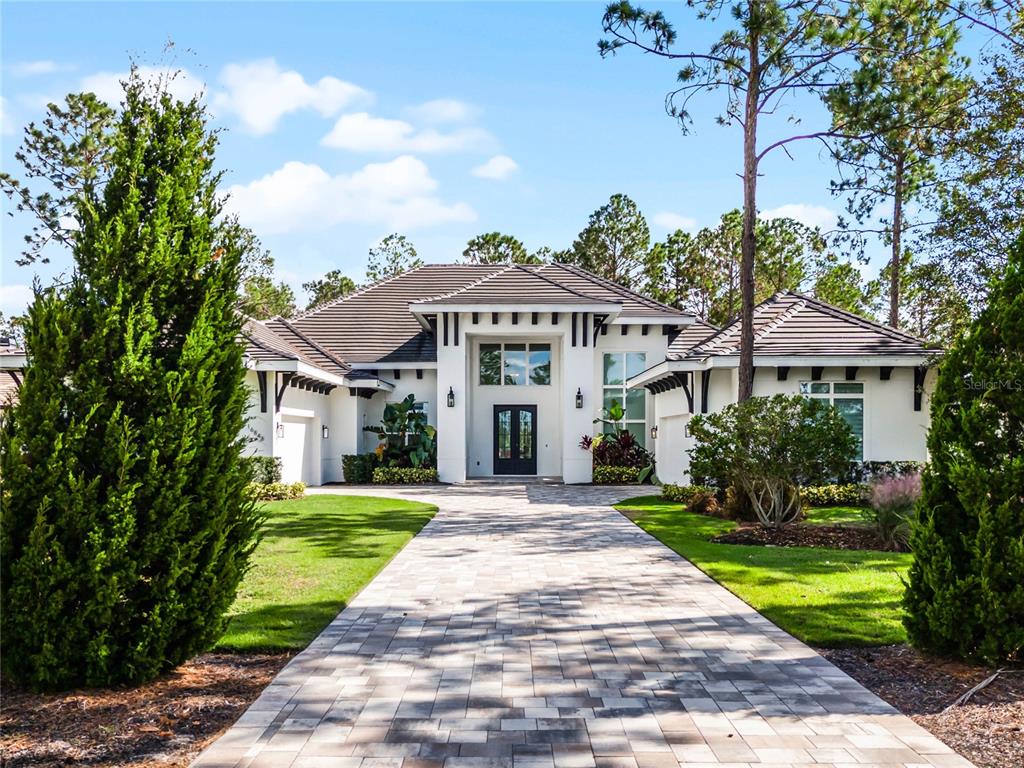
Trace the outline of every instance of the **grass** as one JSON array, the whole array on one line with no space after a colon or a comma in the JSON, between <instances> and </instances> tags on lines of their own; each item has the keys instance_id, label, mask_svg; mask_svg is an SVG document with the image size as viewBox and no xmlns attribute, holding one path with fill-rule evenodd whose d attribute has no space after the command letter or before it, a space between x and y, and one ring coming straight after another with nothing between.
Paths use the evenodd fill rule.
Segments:
<instances>
[{"instance_id":1,"label":"grass","mask_svg":"<svg viewBox=\"0 0 1024 768\"><path fill-rule=\"evenodd\" d=\"M254 553L253 566L244 579L235 602L229 613L231 620L217 647L223 650L250 651L278 651L304 648L434 515L436 506L399 500L355 496L315 495L296 500L267 503L262 540Z\"/></svg>"},{"instance_id":2,"label":"grass","mask_svg":"<svg viewBox=\"0 0 1024 768\"><path fill-rule=\"evenodd\" d=\"M832 525L843 524L866 524L865 507L847 506L833 506L831 507L812 507L805 509L805 517L804 522L812 524Z\"/></svg>"},{"instance_id":3,"label":"grass","mask_svg":"<svg viewBox=\"0 0 1024 768\"><path fill-rule=\"evenodd\" d=\"M901 580L910 565L911 555L902 553L804 548L748 546L712 543L708 540L735 527L733 522L686 512L681 506L653 495L624 500L615 508L628 513L640 527L684 557L786 631L809 644L825 647L865 646L905 642L901 604L903 589Z\"/></svg>"}]
</instances>

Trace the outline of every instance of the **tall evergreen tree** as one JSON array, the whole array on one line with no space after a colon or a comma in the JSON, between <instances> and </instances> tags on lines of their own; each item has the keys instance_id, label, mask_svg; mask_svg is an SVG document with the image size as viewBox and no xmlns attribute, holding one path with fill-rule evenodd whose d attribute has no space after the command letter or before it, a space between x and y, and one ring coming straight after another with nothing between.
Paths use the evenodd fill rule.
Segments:
<instances>
[{"instance_id":1,"label":"tall evergreen tree","mask_svg":"<svg viewBox=\"0 0 1024 768\"><path fill-rule=\"evenodd\" d=\"M928 444L930 456L911 540L914 557L905 598L905 623L913 644L935 652L994 663L1007 659L1021 660L1024 649L1024 401L1021 390L1024 385L1024 235L1011 251L1003 277L992 286L989 302L966 334L944 356L932 402Z\"/></svg>"},{"instance_id":2,"label":"tall evergreen tree","mask_svg":"<svg viewBox=\"0 0 1024 768\"><path fill-rule=\"evenodd\" d=\"M594 211L589 218L587 225L575 240L571 249L557 256L558 260L576 265L607 279L628 287L638 280L645 266L650 242L649 225L634 201L624 194L611 195L608 203Z\"/></svg>"},{"instance_id":3,"label":"tall evergreen tree","mask_svg":"<svg viewBox=\"0 0 1024 768\"><path fill-rule=\"evenodd\" d=\"M422 266L424 262L418 257L415 247L405 236L397 233L388 234L378 245L369 249L366 277L369 283L375 282L396 276L406 271Z\"/></svg>"},{"instance_id":4,"label":"tall evergreen tree","mask_svg":"<svg viewBox=\"0 0 1024 768\"><path fill-rule=\"evenodd\" d=\"M247 402L236 305L240 268L239 242L216 223L221 207L213 164L217 137L206 128L204 108L195 100L183 104L148 86L134 73L127 83L123 111L117 121L106 185L87 177L72 203L80 229L71 243L75 267L67 285L37 291L25 324L29 357L19 401L0 427L0 469L5 487L0 533L0 571L4 670L10 679L45 688L146 681L210 646L219 636L255 542L260 517L246 491L248 475L241 457L241 436Z\"/></svg>"},{"instance_id":5,"label":"tall evergreen tree","mask_svg":"<svg viewBox=\"0 0 1024 768\"><path fill-rule=\"evenodd\" d=\"M509 264L513 263L528 264L535 264L542 263L541 258L536 254L529 254L521 241L513 236L495 231L479 235L469 240L462 254L465 263L478 264Z\"/></svg>"}]
</instances>

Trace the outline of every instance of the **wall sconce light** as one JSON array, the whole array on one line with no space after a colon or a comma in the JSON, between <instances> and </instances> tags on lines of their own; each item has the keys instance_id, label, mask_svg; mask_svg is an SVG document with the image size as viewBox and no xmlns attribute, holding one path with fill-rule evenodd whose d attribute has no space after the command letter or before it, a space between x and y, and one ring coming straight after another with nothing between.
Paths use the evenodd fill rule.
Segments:
<instances>
[{"instance_id":1,"label":"wall sconce light","mask_svg":"<svg viewBox=\"0 0 1024 768\"><path fill-rule=\"evenodd\" d=\"M689 438L691 437L689 422L687 422L684 426L684 437Z\"/></svg>"},{"instance_id":2,"label":"wall sconce light","mask_svg":"<svg viewBox=\"0 0 1024 768\"><path fill-rule=\"evenodd\" d=\"M449 390L447 397L447 406L452 409L455 405L455 394L452 387L450 385Z\"/></svg>"},{"instance_id":3,"label":"wall sconce light","mask_svg":"<svg viewBox=\"0 0 1024 768\"><path fill-rule=\"evenodd\" d=\"M322 425L322 438L324 439L328 439L329 437L329 427L326 425Z\"/></svg>"},{"instance_id":4,"label":"wall sconce light","mask_svg":"<svg viewBox=\"0 0 1024 768\"><path fill-rule=\"evenodd\" d=\"M656 440L658 437L658 426L656 425L651 427L650 431L650 435L651 439Z\"/></svg>"},{"instance_id":5,"label":"wall sconce light","mask_svg":"<svg viewBox=\"0 0 1024 768\"><path fill-rule=\"evenodd\" d=\"M280 438L284 438L284 430L283 423L278 423L276 427L276 436Z\"/></svg>"},{"instance_id":6,"label":"wall sconce light","mask_svg":"<svg viewBox=\"0 0 1024 768\"><path fill-rule=\"evenodd\" d=\"M584 401L582 392L580 387L578 389L575 398L575 405L576 409L582 409L584 406Z\"/></svg>"}]
</instances>

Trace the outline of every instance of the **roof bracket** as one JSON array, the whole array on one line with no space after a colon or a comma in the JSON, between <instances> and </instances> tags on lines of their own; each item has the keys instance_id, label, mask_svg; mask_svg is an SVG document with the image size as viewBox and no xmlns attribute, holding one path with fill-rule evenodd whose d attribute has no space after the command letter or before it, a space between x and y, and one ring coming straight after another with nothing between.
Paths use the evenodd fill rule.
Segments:
<instances>
[{"instance_id":1,"label":"roof bracket","mask_svg":"<svg viewBox=\"0 0 1024 768\"><path fill-rule=\"evenodd\" d=\"M777 369L777 381L784 381L788 380L790 368L789 366L779 366Z\"/></svg>"},{"instance_id":2,"label":"roof bracket","mask_svg":"<svg viewBox=\"0 0 1024 768\"><path fill-rule=\"evenodd\" d=\"M571 346L576 348L577 344L577 313L573 312L571 315Z\"/></svg>"},{"instance_id":3,"label":"roof bracket","mask_svg":"<svg viewBox=\"0 0 1024 768\"><path fill-rule=\"evenodd\" d=\"M281 373L282 379L281 385L278 389L275 385L275 413L280 413L281 403L285 391L288 387L291 380L295 375L294 373L288 372Z\"/></svg>"},{"instance_id":4,"label":"roof bracket","mask_svg":"<svg viewBox=\"0 0 1024 768\"><path fill-rule=\"evenodd\" d=\"M479 322L479 313L477 312L472 312L472 316L471 320L473 325L477 325Z\"/></svg>"},{"instance_id":5,"label":"roof bracket","mask_svg":"<svg viewBox=\"0 0 1024 768\"><path fill-rule=\"evenodd\" d=\"M811 368L811 377L813 381L820 381L822 377L823 371L823 366L816 366Z\"/></svg>"},{"instance_id":6,"label":"roof bracket","mask_svg":"<svg viewBox=\"0 0 1024 768\"><path fill-rule=\"evenodd\" d=\"M641 331L643 336L647 336L649 333L649 325L645 324L644 323L641 327Z\"/></svg>"},{"instance_id":7,"label":"roof bracket","mask_svg":"<svg viewBox=\"0 0 1024 768\"><path fill-rule=\"evenodd\" d=\"M625 324L620 325L621 331L621 335L625 337L628 333L629 326Z\"/></svg>"},{"instance_id":8,"label":"roof bracket","mask_svg":"<svg viewBox=\"0 0 1024 768\"><path fill-rule=\"evenodd\" d=\"M585 312L582 315L581 329L582 331L582 347L588 347L589 328L588 327L590 314Z\"/></svg>"},{"instance_id":9,"label":"roof bracket","mask_svg":"<svg viewBox=\"0 0 1024 768\"><path fill-rule=\"evenodd\" d=\"M683 372L685 373L675 375L682 385L687 401L689 413L694 413L694 403L693 390L691 385L693 372Z\"/></svg>"},{"instance_id":10,"label":"roof bracket","mask_svg":"<svg viewBox=\"0 0 1024 768\"><path fill-rule=\"evenodd\" d=\"M914 411L921 411L922 407L922 401L925 379L927 368L922 366L917 366L914 370Z\"/></svg>"},{"instance_id":11,"label":"roof bracket","mask_svg":"<svg viewBox=\"0 0 1024 768\"><path fill-rule=\"evenodd\" d=\"M257 371L257 378L259 387L260 399L260 409L262 413L267 413L267 378L266 371Z\"/></svg>"},{"instance_id":12,"label":"roof bracket","mask_svg":"<svg viewBox=\"0 0 1024 768\"><path fill-rule=\"evenodd\" d=\"M701 413L708 413L709 394L709 390L711 371L709 368L701 371L702 376L701 395Z\"/></svg>"},{"instance_id":13,"label":"roof bracket","mask_svg":"<svg viewBox=\"0 0 1024 768\"><path fill-rule=\"evenodd\" d=\"M858 366L847 366L845 370L845 381L852 381L856 379L858 371Z\"/></svg>"},{"instance_id":14,"label":"roof bracket","mask_svg":"<svg viewBox=\"0 0 1024 768\"><path fill-rule=\"evenodd\" d=\"M883 381L887 381L891 379L891 375L894 368L893 366L883 366L879 368L879 379Z\"/></svg>"},{"instance_id":15,"label":"roof bracket","mask_svg":"<svg viewBox=\"0 0 1024 768\"><path fill-rule=\"evenodd\" d=\"M554 325L558 325L559 319L559 313L557 312L552 312L551 315L551 324Z\"/></svg>"},{"instance_id":16,"label":"roof bracket","mask_svg":"<svg viewBox=\"0 0 1024 768\"><path fill-rule=\"evenodd\" d=\"M538 325L539 319L539 313L537 312L532 312L531 315L531 324L534 325Z\"/></svg>"},{"instance_id":17,"label":"roof bracket","mask_svg":"<svg viewBox=\"0 0 1024 768\"><path fill-rule=\"evenodd\" d=\"M596 347L597 343L597 338L600 333L606 332L606 328L604 325L604 317L595 315L594 320L592 345Z\"/></svg>"}]
</instances>

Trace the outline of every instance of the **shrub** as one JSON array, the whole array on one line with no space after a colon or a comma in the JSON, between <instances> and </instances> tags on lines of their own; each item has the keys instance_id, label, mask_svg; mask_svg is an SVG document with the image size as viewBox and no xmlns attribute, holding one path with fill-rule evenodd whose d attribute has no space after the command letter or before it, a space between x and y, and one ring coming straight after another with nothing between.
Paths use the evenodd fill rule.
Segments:
<instances>
[{"instance_id":1,"label":"shrub","mask_svg":"<svg viewBox=\"0 0 1024 768\"><path fill-rule=\"evenodd\" d=\"M363 429L377 434L381 441L376 450L375 454L380 464L386 467L433 467L436 463L436 429L427 423L427 414L415 409L415 396L410 394L400 402L386 404L380 426L367 427Z\"/></svg>"},{"instance_id":2,"label":"shrub","mask_svg":"<svg viewBox=\"0 0 1024 768\"><path fill-rule=\"evenodd\" d=\"M850 482L867 483L887 477L898 477L909 474L920 474L924 466L923 462L907 461L865 461L854 465L850 475Z\"/></svg>"},{"instance_id":3,"label":"shrub","mask_svg":"<svg viewBox=\"0 0 1024 768\"><path fill-rule=\"evenodd\" d=\"M375 484L395 485L400 484L426 484L439 482L438 474L436 468L416 467L378 467L373 470L372 481Z\"/></svg>"},{"instance_id":4,"label":"shrub","mask_svg":"<svg viewBox=\"0 0 1024 768\"><path fill-rule=\"evenodd\" d=\"M870 511L868 518L874 526L881 542L886 549L906 550L908 544L910 531L910 523L915 505L921 493L921 475L907 474L909 475L885 477L873 483L870 489Z\"/></svg>"},{"instance_id":5,"label":"shrub","mask_svg":"<svg viewBox=\"0 0 1024 768\"><path fill-rule=\"evenodd\" d=\"M730 404L717 413L696 415L690 422L690 430L697 442L691 452L691 472L697 476L724 478L748 497L759 521L765 526L780 527L798 517L802 509L800 489L805 486L825 482L847 470L857 450L857 439L840 414L828 402L797 396L778 395L771 397L755 397L740 403Z\"/></svg>"},{"instance_id":6,"label":"shrub","mask_svg":"<svg viewBox=\"0 0 1024 768\"><path fill-rule=\"evenodd\" d=\"M623 430L613 433L596 435L592 437L586 435L581 438L580 447L592 453L595 467L599 466L645 468L653 464L653 455L642 446L631 432Z\"/></svg>"},{"instance_id":7,"label":"shrub","mask_svg":"<svg viewBox=\"0 0 1024 768\"><path fill-rule=\"evenodd\" d=\"M593 467L593 483L605 485L619 485L636 484L640 482L641 468L635 467L598 465Z\"/></svg>"},{"instance_id":8,"label":"shrub","mask_svg":"<svg viewBox=\"0 0 1024 768\"><path fill-rule=\"evenodd\" d=\"M253 482L248 487L250 492L255 499L262 501L292 499L302 498L305 494L305 484L301 482L292 483L290 484L278 482L270 483L257 483Z\"/></svg>"},{"instance_id":9,"label":"shrub","mask_svg":"<svg viewBox=\"0 0 1024 768\"><path fill-rule=\"evenodd\" d=\"M859 506L864 504L868 488L863 484L835 484L805 487L801 491L802 502L808 506Z\"/></svg>"},{"instance_id":10,"label":"shrub","mask_svg":"<svg viewBox=\"0 0 1024 768\"><path fill-rule=\"evenodd\" d=\"M280 457L264 456L249 456L245 460L250 469L253 483L260 484L266 484L281 483L282 462Z\"/></svg>"},{"instance_id":11,"label":"shrub","mask_svg":"<svg viewBox=\"0 0 1024 768\"><path fill-rule=\"evenodd\" d=\"M995 665L1006 659L1020 661L1024 651L1024 402L1024 234L1013 246L1001 277L992 283L988 304L943 358L931 404L931 427L928 438L930 462L923 475L922 492L911 533L912 562L905 600L905 626L914 645L938 654L978 660Z\"/></svg>"},{"instance_id":12,"label":"shrub","mask_svg":"<svg viewBox=\"0 0 1024 768\"><path fill-rule=\"evenodd\" d=\"M357 455L346 455L342 457L343 475L344 482L351 484L368 484L372 482L374 469L376 465L376 454L359 454Z\"/></svg>"},{"instance_id":13,"label":"shrub","mask_svg":"<svg viewBox=\"0 0 1024 768\"><path fill-rule=\"evenodd\" d=\"M684 504L687 510L698 514L711 515L717 515L720 511L717 496L717 489L707 486L696 485L682 486L667 484L662 487L662 496L668 500Z\"/></svg>"},{"instance_id":14,"label":"shrub","mask_svg":"<svg viewBox=\"0 0 1024 768\"><path fill-rule=\"evenodd\" d=\"M0 469L6 493L0 526L0 608L4 674L13 682L49 689L142 682L172 668L211 646L221 635L256 541L261 516L247 488L251 473L241 454L248 397L236 305L244 244L237 228L222 222L214 159L217 136L207 129L202 105L156 94L135 75L130 75L110 150L106 184L96 184L88 176L73 197L73 268L64 284L36 292L25 327L29 356L17 405L6 412L0 432Z\"/></svg>"}]
</instances>

